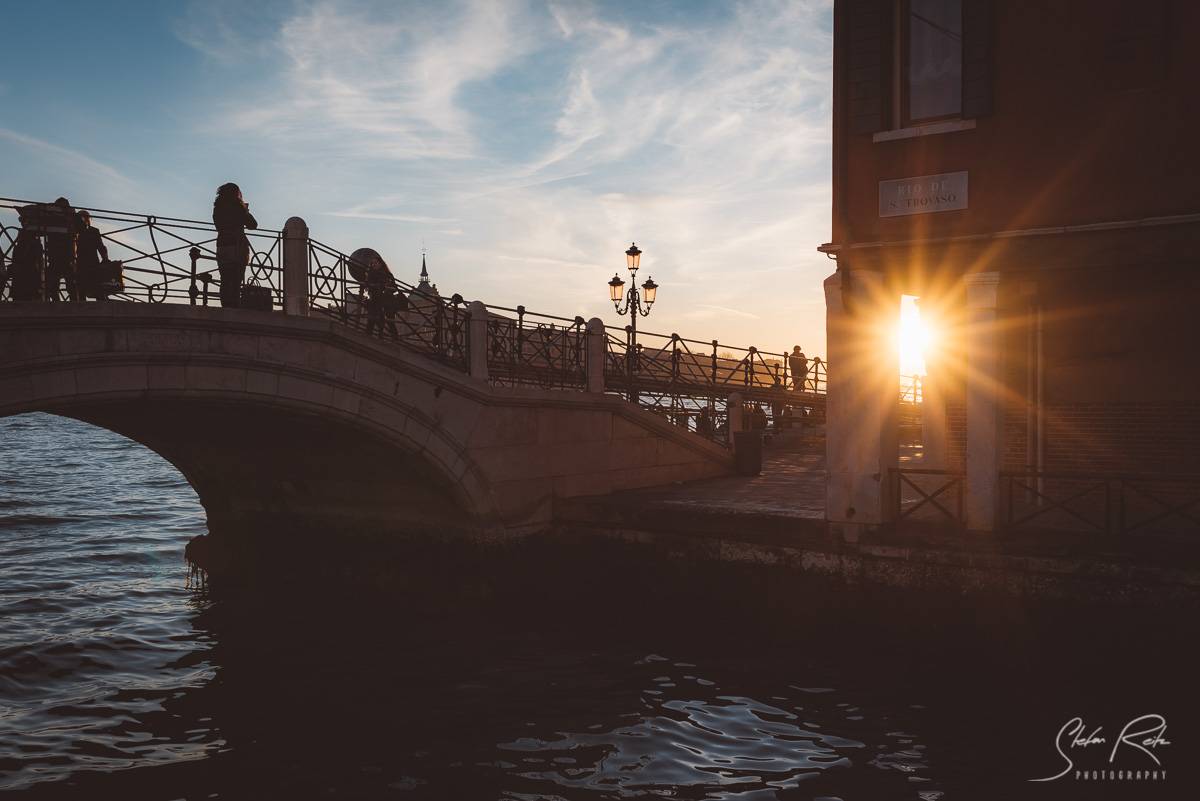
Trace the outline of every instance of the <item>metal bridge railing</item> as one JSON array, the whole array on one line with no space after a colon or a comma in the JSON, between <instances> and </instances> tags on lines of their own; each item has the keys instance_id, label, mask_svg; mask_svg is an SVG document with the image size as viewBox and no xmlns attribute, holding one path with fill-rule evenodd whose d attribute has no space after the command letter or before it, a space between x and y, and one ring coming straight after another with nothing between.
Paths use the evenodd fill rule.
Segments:
<instances>
[{"instance_id":1,"label":"metal bridge railing","mask_svg":"<svg viewBox=\"0 0 1200 801\"><path fill-rule=\"evenodd\" d=\"M817 357L809 362L808 371L801 377L792 375L788 353L773 353L756 348L725 345L716 340L705 341L641 331L627 325L624 330L606 330L605 355L605 384L608 390L670 418L675 423L723 443L727 442L728 404L731 394L740 394L750 427L776 431L801 425L823 407L820 401L825 389L825 363Z\"/></svg>"},{"instance_id":2,"label":"metal bridge railing","mask_svg":"<svg viewBox=\"0 0 1200 801\"><path fill-rule=\"evenodd\" d=\"M572 319L528 312L523 305L514 309L488 305L487 334L486 340L489 380L495 385L530 385L544 388L584 390L587 385L587 332L585 319L578 316Z\"/></svg>"},{"instance_id":3,"label":"metal bridge railing","mask_svg":"<svg viewBox=\"0 0 1200 801\"><path fill-rule=\"evenodd\" d=\"M310 310L333 318L354 329L389 340L459 369L466 370L468 362L468 326L470 315L461 294L445 298L395 278L391 278L392 302L380 301L386 304L373 321L366 288L352 277L352 266L367 270L367 265L355 264L350 256L318 241L308 239L308 299Z\"/></svg>"},{"instance_id":4,"label":"metal bridge railing","mask_svg":"<svg viewBox=\"0 0 1200 801\"><path fill-rule=\"evenodd\" d=\"M216 229L210 222L85 207L73 207L88 212L108 251L110 260L123 264L123 290L111 295L110 299L147 303L184 302L206 305L219 292L220 276L216 269ZM259 229L246 232L251 247L250 262L246 275L246 281L269 287L275 304L282 305L281 253L282 233L276 230ZM0 268L10 266L19 226L15 223L17 209L32 202L9 198L0 199L0 251L3 263ZM67 300L65 289L46 287L48 276L43 258L39 271L41 286L38 295L46 300L54 290L56 300ZM12 280L0 282L0 299L11 299ZM211 268L200 264L204 261L213 261Z\"/></svg>"}]
</instances>

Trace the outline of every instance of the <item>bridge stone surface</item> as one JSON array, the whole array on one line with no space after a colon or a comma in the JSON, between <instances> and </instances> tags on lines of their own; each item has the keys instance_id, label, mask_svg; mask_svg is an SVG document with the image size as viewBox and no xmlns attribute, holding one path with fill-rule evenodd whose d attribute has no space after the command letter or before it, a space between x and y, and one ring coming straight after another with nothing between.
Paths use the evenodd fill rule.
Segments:
<instances>
[{"instance_id":1,"label":"bridge stone surface","mask_svg":"<svg viewBox=\"0 0 1200 801\"><path fill-rule=\"evenodd\" d=\"M174 464L196 489L214 532L220 528L427 530L509 535L543 528L553 519L557 500L729 474L730 452L614 395L492 386L412 352L366 336L328 320L234 309L104 302L80 304L5 304L0 310L0 416L39 411L73 417L120 433L146 445Z\"/></svg>"}]
</instances>

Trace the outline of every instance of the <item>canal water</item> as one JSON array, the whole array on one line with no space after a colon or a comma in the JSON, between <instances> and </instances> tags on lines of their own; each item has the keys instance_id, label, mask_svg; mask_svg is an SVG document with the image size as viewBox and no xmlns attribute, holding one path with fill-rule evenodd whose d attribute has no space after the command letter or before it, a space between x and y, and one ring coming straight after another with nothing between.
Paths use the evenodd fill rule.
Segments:
<instances>
[{"instance_id":1,"label":"canal water","mask_svg":"<svg viewBox=\"0 0 1200 801\"><path fill-rule=\"evenodd\" d=\"M611 605L601 598L586 611L548 605L414 604L320 586L297 593L210 593L189 585L182 553L187 540L205 531L204 512L184 478L155 454L116 435L62 417L30 415L0 420L0 793L15 798L91 799L324 798L582 799L628 798L767 799L1169 798L1189 787L1184 756L1199 722L1183 709L1195 674L1169 642L1180 631L1165 623L1164 642L1137 636L1140 622L1027 620L1010 611L1000 630L962 613L944 629L898 603L866 620L858 611L841 621L836 601L823 604L815 622L763 613L712 615L711 604L638 603L614 576ZM1075 714L1109 731L1146 712L1167 715L1172 743L1157 752L1174 771L1167 781L1029 783L1063 768L1053 744L1059 727ZM1119 767L1150 768L1141 754L1122 753Z\"/></svg>"}]
</instances>

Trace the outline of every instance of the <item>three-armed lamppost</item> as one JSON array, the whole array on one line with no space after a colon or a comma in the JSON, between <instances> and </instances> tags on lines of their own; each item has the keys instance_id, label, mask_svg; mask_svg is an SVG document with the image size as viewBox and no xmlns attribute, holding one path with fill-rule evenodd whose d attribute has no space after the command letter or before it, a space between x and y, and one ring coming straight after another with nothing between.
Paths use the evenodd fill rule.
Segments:
<instances>
[{"instance_id":1,"label":"three-armed lamppost","mask_svg":"<svg viewBox=\"0 0 1200 801\"><path fill-rule=\"evenodd\" d=\"M627 267L631 275L631 284L627 293L624 291L625 283L616 273L608 283L610 290L610 298L614 304L615 311L620 315L628 314L631 318L631 325L627 327L628 336L626 356L629 381L629 401L637 402L637 394L633 386L637 349L636 336L637 320L639 316L648 316L655 301L658 286L650 276L641 286L641 293L636 283L636 275L640 265L641 250L637 248L636 243L632 243L630 248L626 251ZM622 307L622 299L626 303Z\"/></svg>"}]
</instances>

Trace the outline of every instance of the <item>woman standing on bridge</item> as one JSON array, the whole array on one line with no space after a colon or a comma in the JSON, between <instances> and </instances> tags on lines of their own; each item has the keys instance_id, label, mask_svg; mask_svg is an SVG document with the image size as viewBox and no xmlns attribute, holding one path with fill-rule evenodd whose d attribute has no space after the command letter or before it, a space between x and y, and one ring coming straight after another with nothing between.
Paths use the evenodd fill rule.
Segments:
<instances>
[{"instance_id":1,"label":"woman standing on bridge","mask_svg":"<svg viewBox=\"0 0 1200 801\"><path fill-rule=\"evenodd\" d=\"M218 188L213 210L213 221L217 231L217 259L220 276L220 299L223 307L237 307L240 302L241 289L245 276L245 271L250 261L250 245L244 230L257 228L257 223L244 200L237 184L227 183Z\"/></svg>"}]
</instances>

